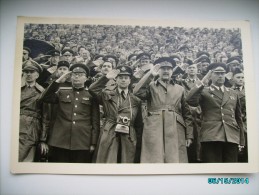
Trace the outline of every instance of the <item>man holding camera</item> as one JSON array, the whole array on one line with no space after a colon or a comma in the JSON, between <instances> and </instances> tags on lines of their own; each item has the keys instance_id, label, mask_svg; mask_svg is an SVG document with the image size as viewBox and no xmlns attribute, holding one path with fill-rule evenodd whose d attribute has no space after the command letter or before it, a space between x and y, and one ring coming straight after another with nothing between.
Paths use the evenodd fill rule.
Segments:
<instances>
[{"instance_id":1,"label":"man holding camera","mask_svg":"<svg viewBox=\"0 0 259 195\"><path fill-rule=\"evenodd\" d=\"M105 119L98 142L99 144L96 159L96 163L133 163L136 157L135 153L136 153L137 138L142 127L141 102L138 98L131 93L128 87L131 81L132 73L132 69L127 66L120 66L113 70L112 70L98 80L90 86L89 91L94 97L98 98L99 102L103 105ZM116 85L106 86L105 84L111 79L116 79Z\"/></svg>"}]
</instances>

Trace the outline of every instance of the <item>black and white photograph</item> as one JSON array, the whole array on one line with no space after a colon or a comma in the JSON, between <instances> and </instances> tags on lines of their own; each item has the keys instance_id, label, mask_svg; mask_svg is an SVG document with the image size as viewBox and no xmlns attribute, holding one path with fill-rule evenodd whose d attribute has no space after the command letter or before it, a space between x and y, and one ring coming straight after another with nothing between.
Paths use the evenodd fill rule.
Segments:
<instances>
[{"instance_id":1,"label":"black and white photograph","mask_svg":"<svg viewBox=\"0 0 259 195\"><path fill-rule=\"evenodd\" d=\"M73 194L83 195L88 194L124 195L191 194L212 195L225 194L242 195L246 194L257 195L259 191L259 127L258 123L259 71L259 24L258 0L194 0L43 0L0 0L0 24L1 54L0 61L1 86L0 177L0 194L7 195L26 194L50 195Z\"/></svg>"},{"instance_id":2,"label":"black and white photograph","mask_svg":"<svg viewBox=\"0 0 259 195\"><path fill-rule=\"evenodd\" d=\"M250 157L248 136L252 133L247 124L246 75L249 74L250 60L244 51L249 45L250 38L245 36L249 31L249 23L242 21L230 23L219 22L194 24L174 22L141 21L82 19L58 19L42 18L18 17L16 72L17 92L17 113L13 113L18 119L13 128L15 152L12 157L18 167L33 166L40 167L57 166L63 162L67 166L94 166L110 164L115 168L119 164L144 169L150 166L193 166L193 172L199 172L200 168L205 166L212 167L216 164L229 171L229 167L241 166L245 172L253 169L254 159ZM17 170L14 166L12 172L24 172L23 168ZM105 173L100 169L97 173ZM35 170L40 173L43 169ZM212 168L209 172L216 171ZM169 173L175 173L172 169Z\"/></svg>"}]
</instances>

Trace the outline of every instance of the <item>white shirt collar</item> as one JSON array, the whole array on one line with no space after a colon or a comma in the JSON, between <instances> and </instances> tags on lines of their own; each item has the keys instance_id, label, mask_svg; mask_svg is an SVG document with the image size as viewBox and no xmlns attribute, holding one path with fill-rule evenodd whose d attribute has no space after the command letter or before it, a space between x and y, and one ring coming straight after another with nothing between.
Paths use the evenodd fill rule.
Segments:
<instances>
[{"instance_id":1,"label":"white shirt collar","mask_svg":"<svg viewBox=\"0 0 259 195\"><path fill-rule=\"evenodd\" d=\"M28 87L32 87L31 88L35 86L36 84L37 83L30 84L26 83L27 88Z\"/></svg>"},{"instance_id":2,"label":"white shirt collar","mask_svg":"<svg viewBox=\"0 0 259 195\"><path fill-rule=\"evenodd\" d=\"M118 89L119 93L121 94L122 91L126 92L125 93L126 96L128 93L128 88L124 90L123 90L119 88Z\"/></svg>"}]
</instances>

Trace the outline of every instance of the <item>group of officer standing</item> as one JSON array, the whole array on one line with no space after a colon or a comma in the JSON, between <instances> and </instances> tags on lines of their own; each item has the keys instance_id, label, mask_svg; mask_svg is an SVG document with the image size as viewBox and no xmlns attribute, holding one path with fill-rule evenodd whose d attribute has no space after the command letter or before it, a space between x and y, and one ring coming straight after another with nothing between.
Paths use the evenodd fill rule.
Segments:
<instances>
[{"instance_id":1,"label":"group of officer standing","mask_svg":"<svg viewBox=\"0 0 259 195\"><path fill-rule=\"evenodd\" d=\"M210 59L206 52L200 52L196 60L183 62L180 55L174 55L167 57L160 57L152 62L149 53L144 52L137 55L135 60L131 62L130 55L127 62L119 64L115 56L109 55L97 58L93 61L85 60L79 55L70 59L72 51L68 49L61 52L57 50L50 51L49 63L41 64L28 57L32 48L23 48L22 80L20 106L19 157L19 162L61 162L84 163L195 163L244 162L248 162L245 97L244 84L244 74L242 70L242 58L237 56L229 58L226 63L218 62L210 63ZM86 49L82 48L83 53Z\"/></svg>"}]
</instances>

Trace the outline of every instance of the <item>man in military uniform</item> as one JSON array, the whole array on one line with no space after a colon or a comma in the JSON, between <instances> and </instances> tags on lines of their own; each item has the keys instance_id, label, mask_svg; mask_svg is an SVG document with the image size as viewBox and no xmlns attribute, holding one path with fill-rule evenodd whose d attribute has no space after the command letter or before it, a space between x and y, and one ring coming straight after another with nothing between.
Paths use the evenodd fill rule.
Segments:
<instances>
[{"instance_id":1,"label":"man in military uniform","mask_svg":"<svg viewBox=\"0 0 259 195\"><path fill-rule=\"evenodd\" d=\"M57 50L52 50L50 51L45 54L50 56L50 57L48 61L44 64L41 64L43 70L38 79L37 80L38 83L45 88L49 85L49 81L51 78L51 80L53 79L53 75L55 75L55 71L57 70L57 66L60 58L60 52Z\"/></svg>"},{"instance_id":2,"label":"man in military uniform","mask_svg":"<svg viewBox=\"0 0 259 195\"><path fill-rule=\"evenodd\" d=\"M193 144L189 147L188 148L188 158L189 162L193 163L194 162L201 162L201 150L200 137L201 117L201 110L200 106L196 107L189 106L192 115L193 125L193 133L194 137ZM198 71L197 64L190 64L187 68L186 70L187 76L185 79L182 79L180 84L185 88L186 94L197 84L200 83L200 80L197 75L198 75Z\"/></svg>"},{"instance_id":3,"label":"man in military uniform","mask_svg":"<svg viewBox=\"0 0 259 195\"><path fill-rule=\"evenodd\" d=\"M142 127L141 105L141 101L131 93L128 87L130 83L130 79L132 76L132 71L130 67L126 66L120 66L115 69L111 71L105 76L103 76L98 80L90 86L89 90L92 95L96 97L103 106L104 111L105 119L101 132L99 139L99 143L96 160L97 163L133 163L136 158L136 154L137 136L139 136L139 132ZM116 79L116 85L107 86L104 90L105 84L111 79Z\"/></svg>"},{"instance_id":4,"label":"man in military uniform","mask_svg":"<svg viewBox=\"0 0 259 195\"><path fill-rule=\"evenodd\" d=\"M52 131L48 139L48 143L51 147L51 157L50 162L64 162L87 163L91 162L91 154L95 149L99 132L99 125L100 121L99 114L99 106L84 86L85 83L89 74L89 69L83 64L75 64L70 67L71 72L64 74L48 87L42 96L42 101L49 103L58 104L57 114ZM60 87L61 82L63 84L71 73L72 87Z\"/></svg>"},{"instance_id":5,"label":"man in military uniform","mask_svg":"<svg viewBox=\"0 0 259 195\"><path fill-rule=\"evenodd\" d=\"M240 148L238 160L240 162L248 162L248 152L247 133L247 129L246 110L246 101L244 83L244 74L242 70L238 68L237 67L233 73L233 84L232 89L236 90L239 96L240 104L241 104L242 118L244 125L245 143L246 143L244 148Z\"/></svg>"},{"instance_id":6,"label":"man in military uniform","mask_svg":"<svg viewBox=\"0 0 259 195\"><path fill-rule=\"evenodd\" d=\"M64 56L64 59L70 63L71 65L71 63L74 58L74 54L73 50L69 49L64 49L63 51L62 49L62 53L61 51L63 58Z\"/></svg>"},{"instance_id":7,"label":"man in military uniform","mask_svg":"<svg viewBox=\"0 0 259 195\"><path fill-rule=\"evenodd\" d=\"M43 126L43 130L40 139L40 152L37 153L38 160L43 159L49 156L48 152L49 148L47 144L48 138L52 131L55 121L57 115L58 105L59 104L48 104L44 106L46 111L42 114L44 114L43 120L44 120ZM46 82L44 86L48 86L57 79L61 77L64 73L65 74L69 72L69 63L66 61L62 60L58 62L57 69L49 78ZM59 87L70 87L72 86L71 81L71 77L67 78L65 82L59 84ZM39 101L42 102L42 96Z\"/></svg>"},{"instance_id":8,"label":"man in military uniform","mask_svg":"<svg viewBox=\"0 0 259 195\"><path fill-rule=\"evenodd\" d=\"M134 94L143 100L147 100L147 111L148 115L144 121L144 125L142 139L141 159L141 163L188 163L187 151L187 147L189 147L192 142L193 136L192 119L189 107L185 100L185 91L183 87L175 83L171 78L173 73L173 69L176 64L170 57L163 57L154 62L156 65L139 81L133 90ZM154 77L159 76L158 80L152 81Z\"/></svg>"},{"instance_id":9,"label":"man in military uniform","mask_svg":"<svg viewBox=\"0 0 259 195\"><path fill-rule=\"evenodd\" d=\"M188 104L192 106L201 106L202 114L201 134L202 154L203 161L207 163L232 162L237 162L238 158L238 146L244 146L245 142L244 135L244 129L242 119L240 102L238 94L233 90L224 86L226 69L226 65L223 63L212 63L208 68L209 71L200 84L198 84L188 93L187 100ZM210 79L212 83L209 87L204 87L205 83Z\"/></svg>"},{"instance_id":10,"label":"man in military uniform","mask_svg":"<svg viewBox=\"0 0 259 195\"><path fill-rule=\"evenodd\" d=\"M26 161L31 163L34 159L36 145L39 139L42 130L42 126L41 121L42 113L40 105L38 101L39 98L44 89L44 88L39 85L36 81L42 71L41 67L36 61L28 60L23 63L23 76L24 82L21 87L20 111L20 120L19 143L19 161L22 162Z\"/></svg>"},{"instance_id":11,"label":"man in military uniform","mask_svg":"<svg viewBox=\"0 0 259 195\"><path fill-rule=\"evenodd\" d=\"M227 60L227 68L229 72L226 75L226 77L225 86L230 87L232 87L234 85L233 78L233 73L234 73L236 69L242 69L242 60L239 56L235 56L230 58Z\"/></svg>"},{"instance_id":12,"label":"man in military uniform","mask_svg":"<svg viewBox=\"0 0 259 195\"><path fill-rule=\"evenodd\" d=\"M23 50L23 61L22 59L23 62L31 59L30 56L31 51L30 48L26 47L24 47Z\"/></svg>"}]
</instances>

